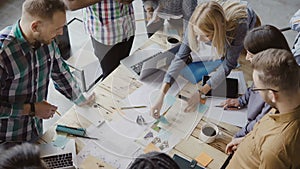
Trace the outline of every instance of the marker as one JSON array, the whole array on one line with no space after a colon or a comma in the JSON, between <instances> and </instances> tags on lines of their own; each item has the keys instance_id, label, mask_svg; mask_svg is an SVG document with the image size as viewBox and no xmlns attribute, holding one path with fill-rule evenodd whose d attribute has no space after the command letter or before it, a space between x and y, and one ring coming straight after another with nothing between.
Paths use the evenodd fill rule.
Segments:
<instances>
[{"instance_id":1,"label":"marker","mask_svg":"<svg viewBox=\"0 0 300 169\"><path fill-rule=\"evenodd\" d=\"M188 98L184 96L179 94L178 97L179 98L185 101L186 101L190 100Z\"/></svg>"},{"instance_id":2,"label":"marker","mask_svg":"<svg viewBox=\"0 0 300 169\"><path fill-rule=\"evenodd\" d=\"M121 107L121 110L130 109L142 108L146 108L148 106L132 106L130 107Z\"/></svg>"}]
</instances>

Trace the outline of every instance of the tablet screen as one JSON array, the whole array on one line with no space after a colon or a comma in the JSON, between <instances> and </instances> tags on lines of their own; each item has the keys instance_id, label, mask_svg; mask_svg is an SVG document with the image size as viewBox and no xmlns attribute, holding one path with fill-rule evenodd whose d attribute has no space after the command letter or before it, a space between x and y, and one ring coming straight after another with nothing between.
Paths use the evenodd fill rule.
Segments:
<instances>
[{"instance_id":1,"label":"tablet screen","mask_svg":"<svg viewBox=\"0 0 300 169\"><path fill-rule=\"evenodd\" d=\"M217 88L213 89L205 95L210 96L214 96L230 98L237 98L238 96L238 79L228 78L225 79ZM208 76L204 76L203 79L203 85L205 85L207 81L210 77Z\"/></svg>"}]
</instances>

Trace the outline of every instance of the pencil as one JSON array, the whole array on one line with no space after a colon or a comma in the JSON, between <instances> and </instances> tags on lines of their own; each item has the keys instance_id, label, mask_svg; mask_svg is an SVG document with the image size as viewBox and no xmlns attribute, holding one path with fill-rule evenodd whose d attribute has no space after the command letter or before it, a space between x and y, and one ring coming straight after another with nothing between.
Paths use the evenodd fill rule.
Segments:
<instances>
[{"instance_id":1,"label":"pencil","mask_svg":"<svg viewBox=\"0 0 300 169\"><path fill-rule=\"evenodd\" d=\"M56 113L60 116L61 116L61 112L60 114L56 109L55 113ZM46 103L50 104L50 103L45 100Z\"/></svg>"},{"instance_id":2,"label":"pencil","mask_svg":"<svg viewBox=\"0 0 300 169\"><path fill-rule=\"evenodd\" d=\"M130 107L121 107L121 110L129 109L142 108L146 108L148 106L132 106Z\"/></svg>"},{"instance_id":3,"label":"pencil","mask_svg":"<svg viewBox=\"0 0 300 169\"><path fill-rule=\"evenodd\" d=\"M61 115L62 114L57 111L54 112L57 113L60 117Z\"/></svg>"}]
</instances>

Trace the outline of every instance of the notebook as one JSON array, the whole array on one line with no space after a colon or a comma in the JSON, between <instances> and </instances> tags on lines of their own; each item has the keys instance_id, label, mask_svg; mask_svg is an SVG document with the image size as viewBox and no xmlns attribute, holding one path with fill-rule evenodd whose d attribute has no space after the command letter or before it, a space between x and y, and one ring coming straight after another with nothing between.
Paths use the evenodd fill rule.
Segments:
<instances>
[{"instance_id":1,"label":"notebook","mask_svg":"<svg viewBox=\"0 0 300 169\"><path fill-rule=\"evenodd\" d=\"M137 78L138 79L143 79L148 76L160 70L164 67L170 64L178 50L179 50L180 44L179 44L166 51L162 51L161 49L156 48L152 49L148 48L149 49L140 50L135 52L131 55L127 57L120 61L123 65L129 69Z\"/></svg>"},{"instance_id":2,"label":"notebook","mask_svg":"<svg viewBox=\"0 0 300 169\"><path fill-rule=\"evenodd\" d=\"M74 139L70 139L64 148L59 147L55 147L52 143L44 144L39 145L40 149L40 155L41 159L45 162L48 168L61 169L75 169L75 166L77 162L76 159L76 154L75 141ZM58 167L52 167L54 166L60 166Z\"/></svg>"},{"instance_id":3,"label":"notebook","mask_svg":"<svg viewBox=\"0 0 300 169\"><path fill-rule=\"evenodd\" d=\"M230 98L237 98L238 96L238 79L228 78L225 79L217 88L213 89L206 94L206 96L214 96ZM208 76L203 76L203 84L204 86L210 77Z\"/></svg>"}]
</instances>

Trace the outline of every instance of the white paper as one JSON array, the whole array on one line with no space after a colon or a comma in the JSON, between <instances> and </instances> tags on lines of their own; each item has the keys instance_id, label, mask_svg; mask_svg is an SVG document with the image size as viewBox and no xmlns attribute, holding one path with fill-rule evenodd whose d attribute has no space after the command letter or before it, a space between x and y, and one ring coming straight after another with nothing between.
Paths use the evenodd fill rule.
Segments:
<instances>
[{"instance_id":1,"label":"white paper","mask_svg":"<svg viewBox=\"0 0 300 169\"><path fill-rule=\"evenodd\" d=\"M88 120L94 125L97 126L103 122L104 120L103 116L101 114L98 109L99 108L89 107L84 107L86 106L80 107L75 105L72 109L77 113L78 113L82 116L86 118Z\"/></svg>"},{"instance_id":2,"label":"white paper","mask_svg":"<svg viewBox=\"0 0 300 169\"><path fill-rule=\"evenodd\" d=\"M206 105L209 106L209 109L205 115L206 117L230 124L241 127L243 127L246 125L247 121L247 110L248 109L244 108L240 110L225 110L221 107L216 107L216 105L220 105L220 103L226 100L225 98L211 97L212 98L208 98L206 102Z\"/></svg>"},{"instance_id":3,"label":"white paper","mask_svg":"<svg viewBox=\"0 0 300 169\"><path fill-rule=\"evenodd\" d=\"M132 158L133 153L137 151L140 148L136 142L135 144L135 138L131 138L125 135L121 135L118 131L113 130L108 124L109 123L104 123L104 124L98 127L94 126L87 128L87 135L91 137L95 137L99 139L97 140L93 140L100 148L110 153L120 157L127 158Z\"/></svg>"},{"instance_id":4,"label":"white paper","mask_svg":"<svg viewBox=\"0 0 300 169\"><path fill-rule=\"evenodd\" d=\"M93 141L89 141L87 142L88 146L86 146L81 150L77 156L77 160L79 163L80 164L89 156L93 156L118 169L122 169L127 168L127 167L130 163L132 160L133 159L119 157L115 155L105 151L94 142Z\"/></svg>"}]
</instances>

